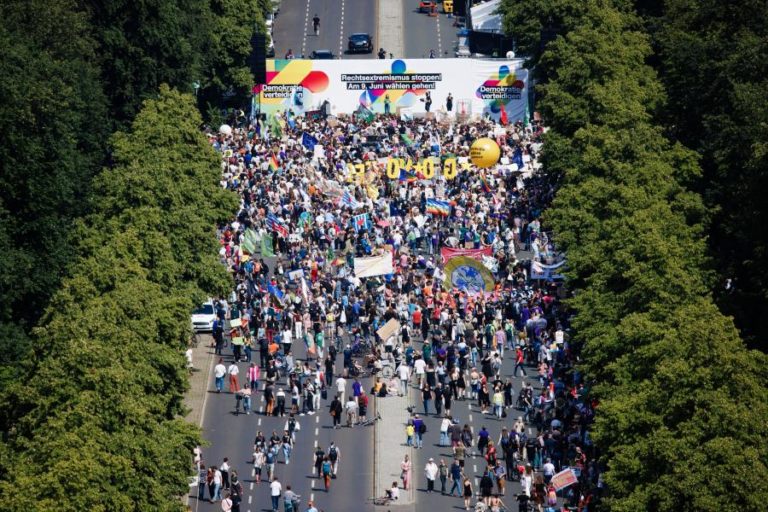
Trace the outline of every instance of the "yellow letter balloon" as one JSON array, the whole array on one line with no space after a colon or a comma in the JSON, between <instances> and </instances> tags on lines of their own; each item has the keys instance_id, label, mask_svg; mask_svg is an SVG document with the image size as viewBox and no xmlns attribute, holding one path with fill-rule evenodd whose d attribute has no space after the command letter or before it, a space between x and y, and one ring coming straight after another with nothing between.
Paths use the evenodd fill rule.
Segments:
<instances>
[{"instance_id":1,"label":"yellow letter balloon","mask_svg":"<svg viewBox=\"0 0 768 512\"><path fill-rule=\"evenodd\" d=\"M487 168L493 166L499 161L500 155L500 149L497 143L493 140L489 138L481 138L474 141L470 149L470 159L475 166L481 168Z\"/></svg>"}]
</instances>

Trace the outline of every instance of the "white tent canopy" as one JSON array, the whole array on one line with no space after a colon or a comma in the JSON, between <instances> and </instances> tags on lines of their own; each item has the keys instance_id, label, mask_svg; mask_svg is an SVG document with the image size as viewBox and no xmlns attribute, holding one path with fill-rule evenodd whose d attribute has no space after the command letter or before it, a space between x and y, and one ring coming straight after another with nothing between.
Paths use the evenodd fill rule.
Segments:
<instances>
[{"instance_id":1,"label":"white tent canopy","mask_svg":"<svg viewBox=\"0 0 768 512\"><path fill-rule=\"evenodd\" d=\"M492 0L476 5L470 9L470 14L473 31L479 32L502 33L503 29L503 22L502 15L498 13L501 0Z\"/></svg>"}]
</instances>

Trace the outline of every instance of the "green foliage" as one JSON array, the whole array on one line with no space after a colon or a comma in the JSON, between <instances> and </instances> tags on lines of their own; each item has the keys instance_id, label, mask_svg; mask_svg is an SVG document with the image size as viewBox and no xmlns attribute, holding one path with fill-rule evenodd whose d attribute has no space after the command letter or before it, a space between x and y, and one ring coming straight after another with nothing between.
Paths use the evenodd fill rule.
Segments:
<instances>
[{"instance_id":1,"label":"green foliage","mask_svg":"<svg viewBox=\"0 0 768 512\"><path fill-rule=\"evenodd\" d=\"M250 58L252 50L250 40L255 32L266 33L262 10L265 6L258 0L212 0L206 23L210 29L204 50L207 62L202 77L202 89L199 95L199 104L204 105L209 104L222 105L224 94L233 96L228 104L240 107L248 104L254 80L250 70Z\"/></svg>"},{"instance_id":2,"label":"green foliage","mask_svg":"<svg viewBox=\"0 0 768 512\"><path fill-rule=\"evenodd\" d=\"M652 56L650 40L629 2L550 0L543 2L503 2L506 26L542 77L538 107L551 128L545 138L543 160L559 190L545 217L559 247L567 251L569 287L575 292L568 305L574 310L575 343L583 345L581 366L592 383L592 394L600 400L593 433L608 469L604 477L610 492L602 506L615 511L654 510L762 510L768 497L768 450L765 445L768 396L765 386L768 363L765 356L746 350L731 320L718 311L710 294L714 281L707 255L707 237L713 213L691 189L703 177L697 155L679 144L670 142L655 120L670 109L656 72L646 64ZM692 35L676 33L681 62L675 77L707 98L723 77L707 84L702 63L718 37L700 31L701 41L688 42ZM765 80L764 60L753 62L759 43L740 34L742 56L722 57L749 66ZM768 112L763 99L767 88L743 80L729 94ZM559 37L540 54L537 33L548 24L560 28ZM766 163L766 145L755 140L749 147L754 162ZM673 1L685 25L696 1ZM735 137L736 131L720 117L720 129ZM746 150L744 144L725 153L713 150L715 157ZM713 18L730 23L727 9ZM755 133L766 135L764 125L755 126ZM699 100L693 95L685 99L691 105ZM708 9L718 9L720 4L708 2ZM643 11L657 12L650 4Z\"/></svg>"},{"instance_id":3,"label":"green foliage","mask_svg":"<svg viewBox=\"0 0 768 512\"><path fill-rule=\"evenodd\" d=\"M216 261L215 224L229 217L237 205L236 197L218 186L219 163L199 126L202 121L191 97L161 86L158 99L146 101L129 132L113 136L114 166L103 171L95 181L89 203L91 213L78 223L78 256L61 288L56 292L33 341L33 354L25 378L6 390L4 416L10 435L0 451L0 493L9 497L4 510L110 511L115 510L181 510L178 496L186 492L191 448L199 442L199 431L181 419L183 394L189 382L182 350L189 335L189 311L203 296L229 288L228 276Z\"/></svg>"},{"instance_id":4,"label":"green foliage","mask_svg":"<svg viewBox=\"0 0 768 512\"><path fill-rule=\"evenodd\" d=\"M6 379L18 377L19 363L27 354L27 332L40 316L74 254L70 236L74 219L84 212L83 201L91 179L101 162L108 126L104 124L106 102L98 82L98 69L92 64L94 45L90 38L86 19L69 0L15 0L0 3L0 147L0 332L0 390L5 387ZM41 15L57 23L40 23Z\"/></svg>"},{"instance_id":5,"label":"green foliage","mask_svg":"<svg viewBox=\"0 0 768 512\"><path fill-rule=\"evenodd\" d=\"M144 100L155 95L160 84L166 83L185 91L192 91L192 83L201 76L205 63L202 49L209 35L209 25L200 21L206 19L208 12L208 2L204 0L152 0L140 2L129 0L109 0L89 1L79 0L80 6L89 13L91 26L98 45L98 55L104 89L109 97L110 118L122 125L133 118Z\"/></svg>"},{"instance_id":6,"label":"green foliage","mask_svg":"<svg viewBox=\"0 0 768 512\"><path fill-rule=\"evenodd\" d=\"M764 191L768 189L768 166L764 145L768 137L768 6L765 2L746 0L725 3L708 0L670 0L664 3L664 10L649 23L656 28L655 35L660 51L660 70L671 99L665 118L673 136L701 153L706 179L703 185L705 196L712 207L718 210L717 222L712 225L711 249L722 277L721 282L731 278L735 286L731 292L719 294L719 301L727 311L735 315L738 325L751 345L767 350L768 332L768 236L765 228L768 218Z\"/></svg>"}]
</instances>

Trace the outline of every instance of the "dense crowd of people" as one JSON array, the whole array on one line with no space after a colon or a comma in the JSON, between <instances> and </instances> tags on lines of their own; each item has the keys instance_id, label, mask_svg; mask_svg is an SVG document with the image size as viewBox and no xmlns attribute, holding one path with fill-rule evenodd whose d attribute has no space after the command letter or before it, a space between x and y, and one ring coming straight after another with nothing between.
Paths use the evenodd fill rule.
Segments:
<instances>
[{"instance_id":1,"label":"dense crowd of people","mask_svg":"<svg viewBox=\"0 0 768 512\"><path fill-rule=\"evenodd\" d=\"M522 511L531 502L540 510L557 505L553 476L564 468L572 468L579 482L560 491L561 502L586 511L601 487L600 470L589 435L594 406L579 372L574 367L579 351L569 338L569 313L562 301L566 294L558 280L531 280L531 261L552 263L561 258L543 230L538 217L554 196L554 185L538 167L543 127L537 122L502 127L488 120L458 121L432 117L407 120L385 115L369 120L341 116L315 119L289 117L269 127L260 123L208 136L222 158L221 186L238 193L242 203L237 218L221 228L221 259L235 277L236 289L227 300L217 301L218 320L214 332L218 353L231 338L236 359L250 364L241 387L237 368L217 367L217 389L222 389L225 375L249 414L251 393L263 392L267 414L287 417L284 431L267 439L260 431L253 446L258 478L273 481L270 465L282 454L287 461L299 417L329 405L337 427L346 409L348 425L364 419L369 399L358 378L363 374L376 376L372 396L411 393L421 399L423 414L441 416L440 445L451 446L455 460L428 461L426 473L430 493L439 479L442 494L461 496L468 509L474 500L489 510L499 510L509 481L521 482L515 494ZM446 277L441 248L492 250L481 260L493 277L493 291L478 292L444 285ZM451 180L438 171L447 158L467 162L473 140L489 136L501 147L501 165L485 172L466 165ZM454 421L451 412L453 402L474 400L478 411L500 419L499 433ZM359 279L354 272L354 259L392 253L393 273ZM423 420L415 407L405 431L406 445L421 448L424 434ZM464 463L468 456L483 457L487 463L476 491ZM316 462L318 477L328 482L335 472L329 453L322 453ZM376 332L390 320L399 320L397 331L383 340ZM450 210L438 215L427 210L430 200L447 201ZM391 158L420 165L388 174ZM402 488L410 486L411 462L403 460ZM535 367L538 386L526 379L517 387L514 381ZM427 177L426 159L437 161L435 177ZM503 360L514 361L513 375L503 373ZM345 372L336 375L333 362L341 356ZM306 359L296 359L297 345L306 347ZM353 393L345 400L346 382L353 382ZM396 484L386 494L398 494Z\"/></svg>"}]
</instances>

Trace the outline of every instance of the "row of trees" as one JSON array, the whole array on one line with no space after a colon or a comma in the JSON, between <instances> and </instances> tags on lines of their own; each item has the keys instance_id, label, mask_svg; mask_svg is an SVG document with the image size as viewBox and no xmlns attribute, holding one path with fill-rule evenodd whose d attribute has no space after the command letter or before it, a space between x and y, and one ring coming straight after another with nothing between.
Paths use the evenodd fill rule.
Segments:
<instances>
[{"instance_id":1,"label":"row of trees","mask_svg":"<svg viewBox=\"0 0 768 512\"><path fill-rule=\"evenodd\" d=\"M112 139L114 165L104 169L94 181L88 201L89 214L76 223L77 256L34 334L33 352L25 364L25 379L12 382L2 395L9 432L0 452L3 478L0 482L4 510L48 511L180 510L181 502L176 498L187 491L191 449L200 442L198 429L181 419L183 394L189 381L182 350L189 336L189 311L209 293L225 293L230 285L228 275L218 263L214 227L231 216L237 205L236 197L218 186L218 158L199 128L202 121L191 97L162 86L158 98L146 102L127 133L117 132Z\"/></svg>"},{"instance_id":2,"label":"row of trees","mask_svg":"<svg viewBox=\"0 0 768 512\"><path fill-rule=\"evenodd\" d=\"M710 247L721 279L716 296L723 309L735 316L737 325L750 345L768 352L768 208L764 193L768 190L768 45L768 4L759 1L739 0L724 3L701 0L665 0L662 10L648 9L645 14L658 51L660 75L670 96L664 120L671 135L699 152L705 178L700 189L708 205L715 211L711 232Z\"/></svg>"},{"instance_id":3,"label":"row of trees","mask_svg":"<svg viewBox=\"0 0 768 512\"><path fill-rule=\"evenodd\" d=\"M659 118L668 109L665 92L654 69L647 64L653 56L650 40L632 3L619 0L509 0L502 3L507 32L518 40L521 52L531 56L541 81L538 106L551 128L545 138L544 164L558 181L558 193L545 218L568 257L576 342L582 344L582 365L600 402L593 433L602 454L608 491L605 508L618 511L655 510L737 511L763 509L768 496L768 448L764 441L768 432L768 394L765 387L768 365L766 355L746 349L731 319L721 314L710 293L716 280L707 255L707 235L712 215L699 194L692 192L702 175L696 154L666 137ZM557 28L559 37L542 51L537 36L542 28Z\"/></svg>"},{"instance_id":4,"label":"row of trees","mask_svg":"<svg viewBox=\"0 0 768 512\"><path fill-rule=\"evenodd\" d=\"M198 84L198 104L207 112L209 105L221 106L224 93L233 94L236 102L247 96L251 83L248 61L253 30L264 30L263 15L271 6L270 0L153 0L148 2L64 0L11 0L0 2L0 134L0 392L8 382L24 378L22 363L32 348L30 334L75 256L74 221L87 213L92 179L108 159L110 133L128 126L144 99L156 97L160 84L164 84L191 93Z\"/></svg>"},{"instance_id":5,"label":"row of trees","mask_svg":"<svg viewBox=\"0 0 768 512\"><path fill-rule=\"evenodd\" d=\"M248 63L252 31L264 30L263 15L271 6L270 0L152 0L147 2L64 0L11 0L0 2L0 245L0 454L0 485L6 510L163 510L177 507L173 496L185 491L190 447L198 441L198 432L178 420L187 379L182 358L191 306L206 295L226 289L225 276L210 256L215 255L213 225L231 215L237 205L217 189L218 163L199 131L203 121L197 110L246 97L251 84ZM161 85L190 94L184 96Z\"/></svg>"}]
</instances>

